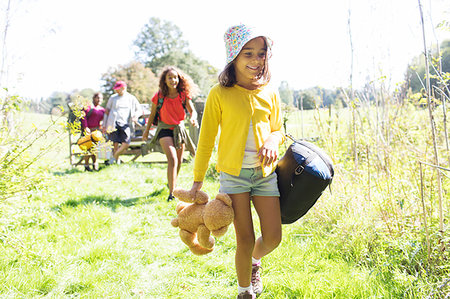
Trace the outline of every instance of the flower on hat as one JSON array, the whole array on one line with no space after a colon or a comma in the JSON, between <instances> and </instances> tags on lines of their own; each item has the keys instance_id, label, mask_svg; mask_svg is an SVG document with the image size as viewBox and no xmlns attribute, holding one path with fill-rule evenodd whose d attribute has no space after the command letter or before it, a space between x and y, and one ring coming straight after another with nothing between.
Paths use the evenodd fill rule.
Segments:
<instances>
[{"instance_id":1,"label":"flower on hat","mask_svg":"<svg viewBox=\"0 0 450 299\"><path fill-rule=\"evenodd\" d=\"M226 58L227 64L233 61L238 55L242 49L245 44L254 38L261 36L265 38L267 43L268 58L271 56L271 48L273 43L267 36L260 34L256 32L255 28L249 27L243 24L239 25L232 26L224 33L224 38L226 50L227 57Z\"/></svg>"}]
</instances>

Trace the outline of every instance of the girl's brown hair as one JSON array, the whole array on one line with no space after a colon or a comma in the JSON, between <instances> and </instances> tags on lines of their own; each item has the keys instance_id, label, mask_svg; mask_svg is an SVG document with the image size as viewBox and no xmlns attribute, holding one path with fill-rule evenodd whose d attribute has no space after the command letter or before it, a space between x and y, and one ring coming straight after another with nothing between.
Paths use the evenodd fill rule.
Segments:
<instances>
[{"instance_id":1,"label":"girl's brown hair","mask_svg":"<svg viewBox=\"0 0 450 299\"><path fill-rule=\"evenodd\" d=\"M177 88L178 93L185 93L186 97L191 99L196 93L198 88L191 78L186 74L177 68L173 66L166 66L162 71L160 75L159 88L163 96L167 96L169 92L168 87L165 81L168 71L174 71L178 74L179 82Z\"/></svg>"},{"instance_id":2,"label":"girl's brown hair","mask_svg":"<svg viewBox=\"0 0 450 299\"><path fill-rule=\"evenodd\" d=\"M237 83L234 62L239 55L235 59L226 65L224 69L219 75L218 79L220 84L225 87L232 87ZM269 69L268 60L269 60L268 51L266 50L263 71L259 74L258 79L260 80L260 84L263 85L268 84L271 78L271 74ZM266 49L268 45L267 38L263 37L265 44Z\"/></svg>"}]
</instances>

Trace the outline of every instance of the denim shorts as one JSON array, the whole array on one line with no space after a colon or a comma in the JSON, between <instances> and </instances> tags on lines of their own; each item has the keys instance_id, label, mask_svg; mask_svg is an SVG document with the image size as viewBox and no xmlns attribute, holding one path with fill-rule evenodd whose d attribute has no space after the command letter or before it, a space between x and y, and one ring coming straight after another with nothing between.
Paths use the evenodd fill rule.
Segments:
<instances>
[{"instance_id":1,"label":"denim shorts","mask_svg":"<svg viewBox=\"0 0 450 299\"><path fill-rule=\"evenodd\" d=\"M222 172L220 174L220 187L219 192L223 193L232 194L245 193L249 192L251 196L272 196L279 197L280 195L278 188L277 181L277 174L274 172L267 177L263 177L262 169L260 166L255 168L242 168L239 176L235 176Z\"/></svg>"}]
</instances>

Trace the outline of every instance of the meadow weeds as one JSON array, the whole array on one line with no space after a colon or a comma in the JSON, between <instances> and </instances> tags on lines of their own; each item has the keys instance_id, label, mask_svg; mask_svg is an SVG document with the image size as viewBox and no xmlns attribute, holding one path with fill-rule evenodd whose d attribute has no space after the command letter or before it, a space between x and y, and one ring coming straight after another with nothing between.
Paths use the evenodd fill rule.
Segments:
<instances>
[{"instance_id":1,"label":"meadow weeds","mask_svg":"<svg viewBox=\"0 0 450 299\"><path fill-rule=\"evenodd\" d=\"M0 293L2 298L236 298L236 279L234 269L234 232L232 226L225 236L217 239L215 251L206 256L193 256L178 236L178 230L170 225L170 220L175 217L175 202L167 202L166 169L164 164L125 163L101 168L98 172L89 173L69 168L67 144L64 140L52 148L51 154L43 157L35 171L43 171L46 188L37 188L28 195L0 200ZM441 298L449 294L450 289L446 281L450 275L449 256L449 231L439 232L434 170L424 169L426 213L430 235L431 253L428 257L420 199L419 160L428 160L431 150L426 123L426 112L406 105L402 110L392 115L384 129L377 125L374 111L361 111L357 119L356 162L353 156L347 110L334 111L320 110L304 112L304 137L311 138L333 158L336 173L334 181L307 215L291 225L283 225L283 240L279 247L263 261L263 280L265 288L261 298ZM203 189L213 197L218 191L217 172L211 166ZM190 188L192 177L192 162L182 164L178 187ZM286 125L287 130L298 138L299 115L291 115ZM448 178L444 176L445 202L448 211ZM257 217L254 217L256 231L260 230ZM444 223L448 226L449 216L447 211Z\"/></svg>"}]
</instances>

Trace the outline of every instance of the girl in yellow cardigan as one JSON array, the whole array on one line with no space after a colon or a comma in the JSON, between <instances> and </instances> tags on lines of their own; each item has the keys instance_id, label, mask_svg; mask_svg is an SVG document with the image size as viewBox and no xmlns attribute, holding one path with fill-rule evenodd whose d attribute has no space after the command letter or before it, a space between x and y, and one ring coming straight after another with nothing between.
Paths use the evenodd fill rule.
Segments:
<instances>
[{"instance_id":1,"label":"girl in yellow cardigan","mask_svg":"<svg viewBox=\"0 0 450 299\"><path fill-rule=\"evenodd\" d=\"M218 157L216 167L220 174L220 192L229 194L232 200L235 216L234 223L237 244L235 262L238 284L238 298L253 298L262 292L262 284L259 272L262 257L274 250L281 241L281 222L277 176L275 170L279 146L284 140L279 98L276 92L271 90L267 85L270 80L268 61L271 55L272 41L264 35L259 34L253 29L242 24L228 28L224 37L227 54L227 65L219 76L219 83L211 89L206 102L194 165L194 181L191 191L192 197L201 188L218 132L220 126L220 134L218 146ZM259 217L262 236L255 240L251 209L251 201Z\"/></svg>"}]
</instances>

